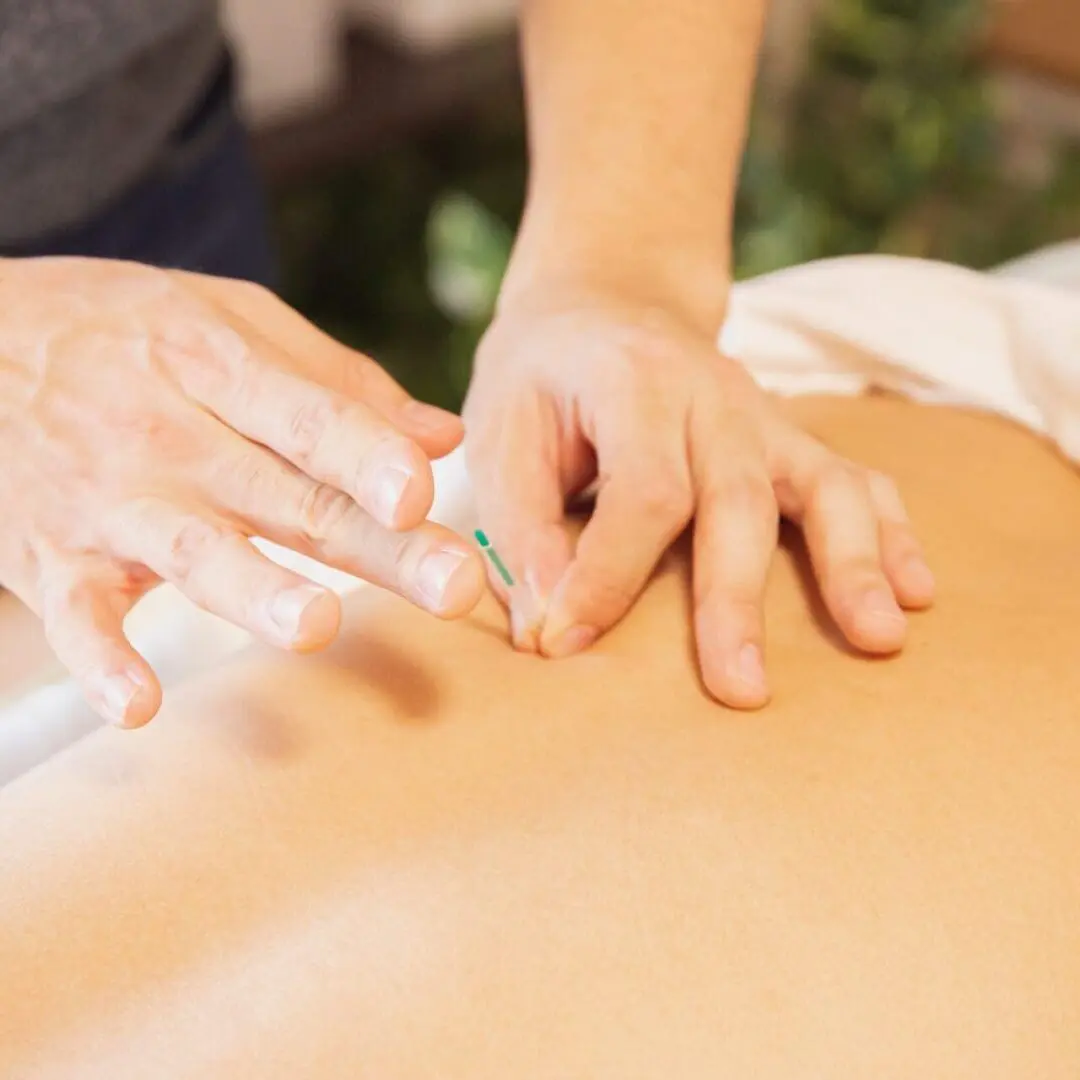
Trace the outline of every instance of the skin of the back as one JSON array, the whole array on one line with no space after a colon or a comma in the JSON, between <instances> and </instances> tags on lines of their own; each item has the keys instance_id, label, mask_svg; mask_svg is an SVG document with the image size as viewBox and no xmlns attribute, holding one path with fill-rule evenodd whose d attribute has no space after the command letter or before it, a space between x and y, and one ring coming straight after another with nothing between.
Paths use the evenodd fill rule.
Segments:
<instances>
[{"instance_id":1,"label":"skin of the back","mask_svg":"<svg viewBox=\"0 0 1080 1080\"><path fill-rule=\"evenodd\" d=\"M0 791L0 1076L31 1080L290 1078L690 1080L873 1077L877 1080L1075 1080L1080 1071L1080 513L1077 474L1038 439L993 418L872 398L794 402L795 415L834 447L897 478L939 579L936 607L912 618L905 652L885 662L851 656L824 620L797 544L777 557L766 608L774 703L756 715L727 711L706 698L695 674L686 552L673 552L630 617L586 655L558 663L514 653L493 599L462 622L443 624L371 589L351 599L341 640L325 654L293 658L255 650L173 695L160 718L142 732L100 732Z\"/></svg>"}]
</instances>

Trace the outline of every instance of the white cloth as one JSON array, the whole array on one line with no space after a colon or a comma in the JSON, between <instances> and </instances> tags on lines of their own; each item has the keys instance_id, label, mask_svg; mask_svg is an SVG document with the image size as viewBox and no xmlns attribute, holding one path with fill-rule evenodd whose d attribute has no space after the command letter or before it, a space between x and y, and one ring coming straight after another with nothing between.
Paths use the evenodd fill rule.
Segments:
<instances>
[{"instance_id":1,"label":"white cloth","mask_svg":"<svg viewBox=\"0 0 1080 1080\"><path fill-rule=\"evenodd\" d=\"M859 394L874 386L930 403L959 404L997 412L1053 439L1066 455L1080 462L1080 293L1048 281L989 275L924 261L877 256L831 260L777 273L737 286L721 345L744 362L766 388L783 393ZM128 622L132 640L158 672L165 688L243 648L251 636L195 608L171 587L161 587L138 606ZM73 684L68 680L35 690L0 711L0 786L98 726ZM461 531L471 527L471 501L462 456L457 452L435 466L438 497L433 517ZM276 559L345 594L363 583L286 551L264 545Z\"/></svg>"},{"instance_id":2,"label":"white cloth","mask_svg":"<svg viewBox=\"0 0 1080 1080\"><path fill-rule=\"evenodd\" d=\"M858 394L872 388L891 390L923 402L969 406L998 413L1051 438L1070 459L1080 462L1080 292L1047 283L979 273L940 263L886 256L861 256L810 264L763 277L738 287L721 343L724 349L744 361L763 387L781 393Z\"/></svg>"}]
</instances>

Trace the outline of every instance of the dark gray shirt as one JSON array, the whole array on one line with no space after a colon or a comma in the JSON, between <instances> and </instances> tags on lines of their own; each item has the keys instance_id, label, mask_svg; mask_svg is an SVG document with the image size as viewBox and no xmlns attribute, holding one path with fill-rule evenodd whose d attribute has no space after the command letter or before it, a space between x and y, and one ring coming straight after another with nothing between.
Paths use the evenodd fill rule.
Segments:
<instances>
[{"instance_id":1,"label":"dark gray shirt","mask_svg":"<svg viewBox=\"0 0 1080 1080\"><path fill-rule=\"evenodd\" d=\"M0 246L34 239L91 217L144 175L208 83L221 56L222 40L215 0L0 0Z\"/></svg>"}]
</instances>

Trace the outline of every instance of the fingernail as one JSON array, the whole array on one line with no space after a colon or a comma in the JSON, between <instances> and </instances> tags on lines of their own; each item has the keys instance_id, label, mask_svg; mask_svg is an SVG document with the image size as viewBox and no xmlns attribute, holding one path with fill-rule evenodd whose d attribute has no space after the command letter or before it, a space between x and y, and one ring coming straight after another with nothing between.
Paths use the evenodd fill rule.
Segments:
<instances>
[{"instance_id":1,"label":"fingernail","mask_svg":"<svg viewBox=\"0 0 1080 1080\"><path fill-rule=\"evenodd\" d=\"M523 652L534 653L539 651L542 625L542 619L536 618L533 612L527 607L523 609L512 605L510 617L512 643L516 649Z\"/></svg>"},{"instance_id":2,"label":"fingernail","mask_svg":"<svg viewBox=\"0 0 1080 1080\"><path fill-rule=\"evenodd\" d=\"M284 644L290 644L296 641L301 635L306 614L312 605L326 597L326 591L315 585L303 585L297 587L281 591L272 598L269 605L269 616L272 634Z\"/></svg>"},{"instance_id":3,"label":"fingernail","mask_svg":"<svg viewBox=\"0 0 1080 1080\"><path fill-rule=\"evenodd\" d=\"M550 592L543 589L540 583L536 570L531 567L527 567L523 575L523 584L522 595L526 608L538 625L542 622L546 616L549 604Z\"/></svg>"},{"instance_id":4,"label":"fingernail","mask_svg":"<svg viewBox=\"0 0 1080 1080\"><path fill-rule=\"evenodd\" d=\"M515 646L526 651L535 651L539 645L539 638L546 612L547 605L539 592L534 576L527 570L523 576L523 582L512 590L510 598L511 608L511 626L512 636Z\"/></svg>"},{"instance_id":5,"label":"fingernail","mask_svg":"<svg viewBox=\"0 0 1080 1080\"><path fill-rule=\"evenodd\" d=\"M904 617L892 592L882 588L873 588L863 596L862 605L865 611L880 619L886 619L890 621L903 622Z\"/></svg>"},{"instance_id":6,"label":"fingernail","mask_svg":"<svg viewBox=\"0 0 1080 1080\"><path fill-rule=\"evenodd\" d=\"M765 690L766 681L764 665L761 649L756 644L748 643L742 646L737 656L736 673L739 679L749 687L757 691Z\"/></svg>"},{"instance_id":7,"label":"fingernail","mask_svg":"<svg viewBox=\"0 0 1080 1080\"><path fill-rule=\"evenodd\" d=\"M467 553L454 549L441 549L423 557L418 568L415 583L417 592L426 605L431 608L441 608L451 580L455 574L470 557Z\"/></svg>"},{"instance_id":8,"label":"fingernail","mask_svg":"<svg viewBox=\"0 0 1080 1080\"><path fill-rule=\"evenodd\" d=\"M403 416L411 426L432 432L446 429L461 421L456 415L441 408L414 400L405 404L402 409Z\"/></svg>"},{"instance_id":9,"label":"fingernail","mask_svg":"<svg viewBox=\"0 0 1080 1080\"><path fill-rule=\"evenodd\" d=\"M102 679L98 687L97 692L104 713L109 722L116 726L125 727L130 706L142 688L141 682L128 675L114 675Z\"/></svg>"},{"instance_id":10,"label":"fingernail","mask_svg":"<svg viewBox=\"0 0 1080 1080\"><path fill-rule=\"evenodd\" d=\"M399 505L413 474L398 466L384 465L378 467L373 473L369 482L369 496L371 513L383 524L389 527L393 526Z\"/></svg>"},{"instance_id":11,"label":"fingernail","mask_svg":"<svg viewBox=\"0 0 1080 1080\"><path fill-rule=\"evenodd\" d=\"M583 625L575 625L562 632L549 643L545 645L544 651L547 656L554 659L565 658L579 653L590 647L598 638L599 632L596 628Z\"/></svg>"}]
</instances>

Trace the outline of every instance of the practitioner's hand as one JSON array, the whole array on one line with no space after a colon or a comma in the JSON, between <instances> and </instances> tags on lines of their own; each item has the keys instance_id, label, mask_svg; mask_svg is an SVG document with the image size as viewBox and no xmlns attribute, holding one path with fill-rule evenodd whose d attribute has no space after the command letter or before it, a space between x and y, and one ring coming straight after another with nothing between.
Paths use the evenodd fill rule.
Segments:
<instances>
[{"instance_id":1,"label":"practitioner's hand","mask_svg":"<svg viewBox=\"0 0 1080 1080\"><path fill-rule=\"evenodd\" d=\"M337 597L260 555L248 538L262 536L389 588L440 616L458 616L472 607L483 590L483 567L467 543L425 519L434 499L430 459L444 455L461 440L458 418L413 400L374 362L325 337L269 293L251 285L103 261L0 259L0 580L41 616L51 645L104 717L130 727L149 720L159 706L160 688L152 672L123 636L123 619L136 600L161 579L175 583L190 599L274 644L297 650L322 646L336 634L340 613Z\"/></svg>"},{"instance_id":2,"label":"practitioner's hand","mask_svg":"<svg viewBox=\"0 0 1080 1080\"><path fill-rule=\"evenodd\" d=\"M718 699L736 707L758 707L769 698L764 668L762 599L781 514L801 524L827 607L850 642L869 653L899 650L906 634L902 608L924 607L932 599L933 581L892 481L839 457L784 418L738 363L719 354L711 337L670 315L607 294L542 307L503 309L483 340L465 412L468 457L483 523L517 581L510 600L516 646L557 658L582 650L626 613L668 547L695 517L693 565L696 637L705 684ZM595 511L574 549L563 522L567 499L599 480Z\"/></svg>"}]
</instances>

